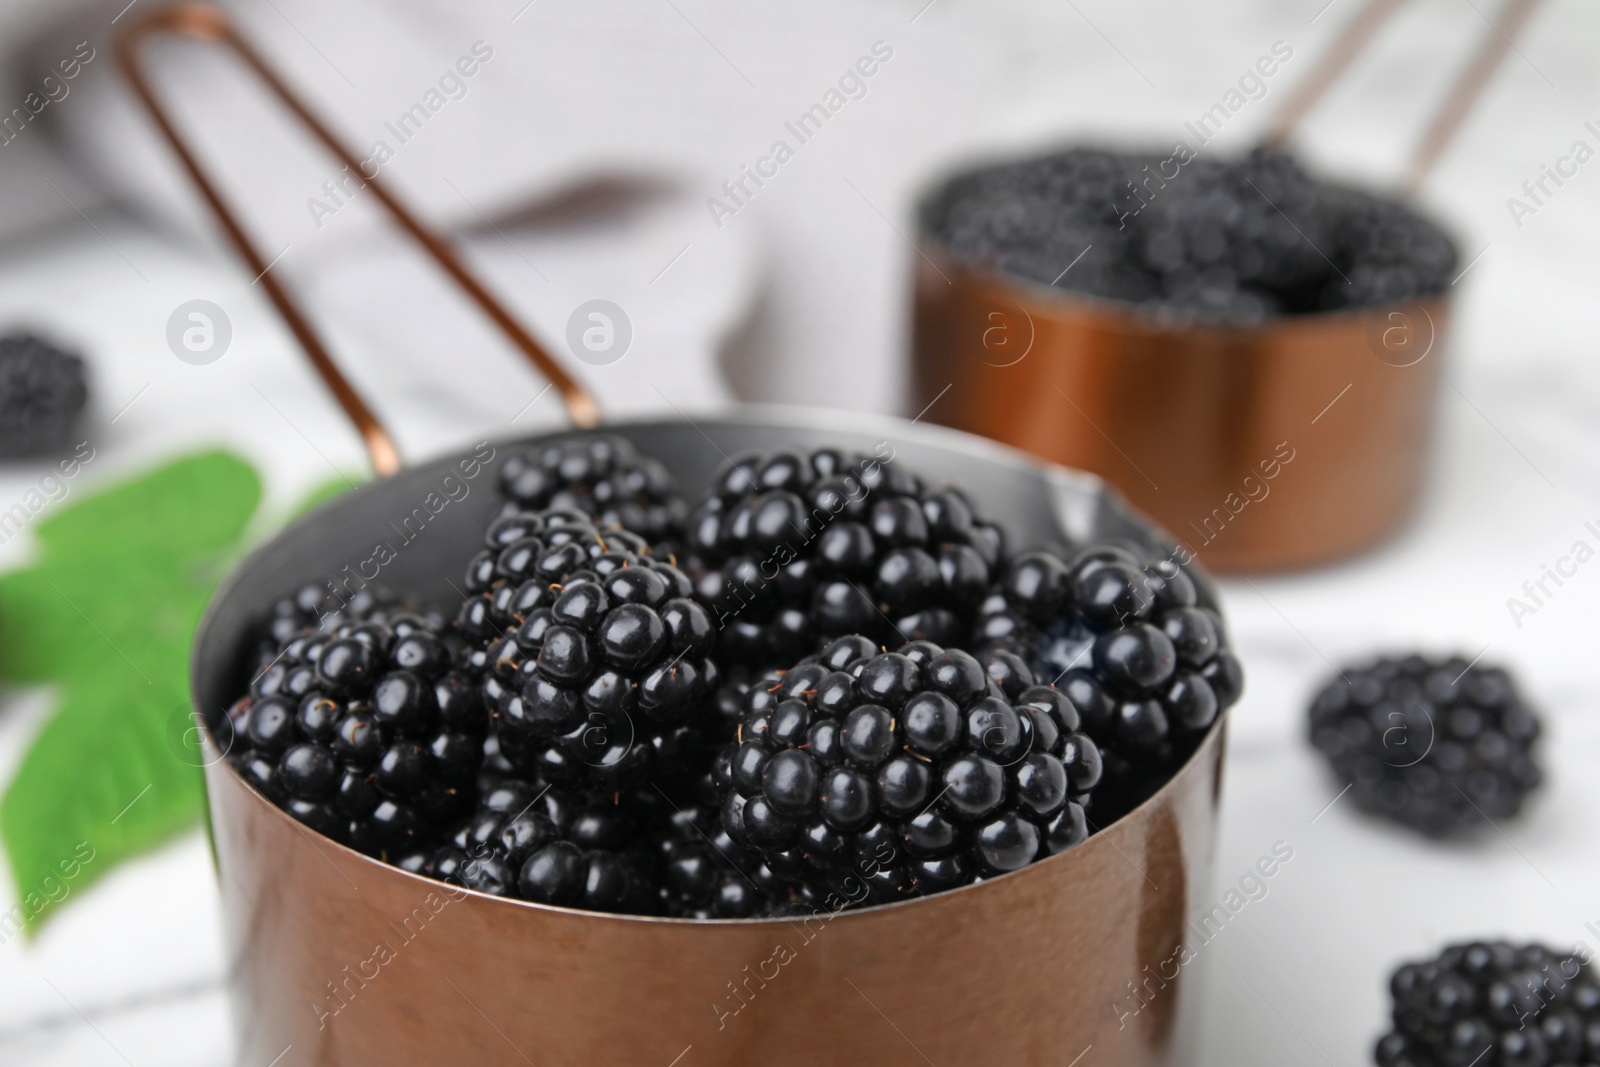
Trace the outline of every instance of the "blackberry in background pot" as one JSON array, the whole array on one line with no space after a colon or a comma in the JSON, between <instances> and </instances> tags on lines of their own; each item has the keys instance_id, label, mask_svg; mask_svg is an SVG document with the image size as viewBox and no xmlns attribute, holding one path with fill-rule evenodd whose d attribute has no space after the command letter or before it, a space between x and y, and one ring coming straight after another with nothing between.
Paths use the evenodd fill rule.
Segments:
<instances>
[{"instance_id":1,"label":"blackberry in background pot","mask_svg":"<svg viewBox=\"0 0 1600 1067\"><path fill-rule=\"evenodd\" d=\"M641 456L630 441L615 435L597 434L565 437L526 452L510 455L501 465L499 479L507 513L534 511L550 508L574 509L590 516L600 528L618 526L642 536L649 544L670 549L680 541L688 508L662 463L651 457Z\"/></svg>"},{"instance_id":2,"label":"blackberry in background pot","mask_svg":"<svg viewBox=\"0 0 1600 1067\"><path fill-rule=\"evenodd\" d=\"M69 447L78 421L87 404L88 394L84 362L80 357L56 347L30 334L22 333L0 337L0 459L23 458L49 454Z\"/></svg>"},{"instance_id":3,"label":"blackberry in background pot","mask_svg":"<svg viewBox=\"0 0 1600 1067\"><path fill-rule=\"evenodd\" d=\"M750 688L736 739L718 757L714 782L723 795L722 823L734 842L758 852L776 875L821 899L840 894L879 902L936 892L1014 870L1078 844L1087 836L1083 802L1102 776L1099 749L1080 729L1079 713L1059 690L1031 686L1007 698L972 655L921 640L884 653L870 639L852 634Z\"/></svg>"},{"instance_id":4,"label":"blackberry in background pot","mask_svg":"<svg viewBox=\"0 0 1600 1067\"><path fill-rule=\"evenodd\" d=\"M1542 777L1531 751L1540 733L1539 721L1522 700L1510 675L1504 669L1471 664L1463 657L1435 658L1414 655L1380 659L1364 666L1348 668L1317 693L1310 710L1310 738L1360 808L1440 839L1488 827L1489 821L1514 817Z\"/></svg>"},{"instance_id":5,"label":"blackberry in background pot","mask_svg":"<svg viewBox=\"0 0 1600 1067\"><path fill-rule=\"evenodd\" d=\"M1483 1067L1579 1064L1600 1061L1600 986L1584 952L1561 952L1536 944L1517 946L1504 942L1475 942L1446 947L1435 959L1403 964L1391 976L1392 1030L1378 1041L1373 1055L1378 1067Z\"/></svg>"},{"instance_id":6,"label":"blackberry in background pot","mask_svg":"<svg viewBox=\"0 0 1600 1067\"><path fill-rule=\"evenodd\" d=\"M1240 663L1228 648L1220 615L1199 605L1194 584L1183 570L1169 560L1150 562L1131 547L1109 544L1084 547L1067 556L1043 548L1014 557L982 606L972 644L984 654L991 675L1030 669L1040 683L1059 688L1079 711L1085 731L1103 751L1107 778L1095 796L1095 822L1102 826L1150 796L1192 752L1217 716L1237 700L1243 687Z\"/></svg>"},{"instance_id":7,"label":"blackberry in background pot","mask_svg":"<svg viewBox=\"0 0 1600 1067\"><path fill-rule=\"evenodd\" d=\"M564 508L500 516L486 531L486 548L470 562L466 582L469 599L463 604L455 627L473 646L468 660L482 676L482 694L493 715L499 752L518 774L574 788L612 791L656 773L654 780L665 781L677 767L690 765L699 727L713 718L719 673L709 655L715 636L710 616L691 596L690 582L678 569L654 559L642 536L625 530L600 530L587 515Z\"/></svg>"},{"instance_id":8,"label":"blackberry in background pot","mask_svg":"<svg viewBox=\"0 0 1600 1067\"><path fill-rule=\"evenodd\" d=\"M229 712L220 739L234 768L258 791L307 826L368 854L391 860L417 847L437 828L470 813L474 804L488 718L474 681L457 661L455 647L437 624L417 615L396 614L383 621L354 622L293 637Z\"/></svg>"},{"instance_id":9,"label":"blackberry in background pot","mask_svg":"<svg viewBox=\"0 0 1600 1067\"><path fill-rule=\"evenodd\" d=\"M957 260L1064 290L1138 306L1144 312L1180 323L1249 327L1280 316L1385 305L1438 294L1450 283L1458 256L1452 243L1437 227L1396 202L1316 181L1286 154L1258 150L1232 162L1079 148L988 167L953 180L925 222Z\"/></svg>"},{"instance_id":10,"label":"blackberry in background pot","mask_svg":"<svg viewBox=\"0 0 1600 1067\"><path fill-rule=\"evenodd\" d=\"M916 638L959 645L1004 553L1000 528L979 520L966 497L956 488L930 489L890 458L821 450L739 455L723 470L690 520L685 565L720 631L718 654L723 663L744 663L760 669L790 664L815 649L820 640L857 632L891 648Z\"/></svg>"}]
</instances>

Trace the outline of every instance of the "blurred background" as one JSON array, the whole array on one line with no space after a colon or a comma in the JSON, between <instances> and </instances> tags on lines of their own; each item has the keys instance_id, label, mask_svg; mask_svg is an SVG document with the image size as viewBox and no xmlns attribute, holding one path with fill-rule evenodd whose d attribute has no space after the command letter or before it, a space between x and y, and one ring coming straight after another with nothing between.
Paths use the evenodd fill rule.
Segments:
<instances>
[{"instance_id":1,"label":"blurred background","mask_svg":"<svg viewBox=\"0 0 1600 1067\"><path fill-rule=\"evenodd\" d=\"M611 416L694 414L746 399L916 415L906 387L915 199L939 174L984 155L1075 142L1166 147L1280 42L1292 57L1217 135L1217 149L1243 152L1357 6L1354 0L1231 0L1203 5L1137 0L880 0L766 9L702 0L243 1L226 5L265 54L421 214L447 233L515 309L562 354L590 301L609 301L630 337L622 354L574 364ZM1581 167L1529 214L1508 202L1580 140L1600 148L1600 9L1577 0L1541 4L1419 199L1458 239L1462 260L1428 483L1417 518L1395 540L1355 560L1295 574L1226 579L1225 604L1249 682L1232 724L1218 895L1282 840L1295 858L1217 939L1203 962L1208 1025L1198 1064L1363 1063L1384 1024L1390 964L1479 933L1598 945L1600 863L1589 834L1600 800L1585 784L1600 741L1600 694L1591 665L1600 573L1581 570L1531 615L1507 604L1600 519L1600 323L1591 297L1600 281L1600 164ZM0 0L0 297L0 333L28 329L85 356L91 399L80 433L94 453L62 491L37 491L52 462L0 465L0 511L21 502L31 516L188 452L223 446L259 472L263 501L252 530L267 531L320 485L371 478L361 443L313 375L251 274L239 265L116 69L111 35L154 0ZM413 458L564 425L559 399L339 173L224 56L176 44L158 52L157 82L273 258L271 269L306 301L343 364ZM130 861L66 887L72 899L29 934L0 923L0 1063L221 1065L231 1062L213 867L198 822L156 821ZM1346 811L1303 735L1305 703L1338 662L1397 646L1483 657L1514 669L1548 722L1547 784L1523 819L1466 847L1429 844ZM1292 148L1317 175L1380 189L1392 185L1449 83L1501 14L1482 0L1415 0L1402 10L1304 124ZM0 710L0 783L11 781L61 692L13 673ZM803 144L786 130L868 55L876 69ZM201 360L176 342L198 306L216 331ZM0 565L26 568L40 550L26 530L0 543ZM762 184L740 181L781 138L796 148ZM61 792L96 790L96 765L58 768ZM26 900L32 886L0 879L0 912ZM5 805L8 848L33 800Z\"/></svg>"}]
</instances>

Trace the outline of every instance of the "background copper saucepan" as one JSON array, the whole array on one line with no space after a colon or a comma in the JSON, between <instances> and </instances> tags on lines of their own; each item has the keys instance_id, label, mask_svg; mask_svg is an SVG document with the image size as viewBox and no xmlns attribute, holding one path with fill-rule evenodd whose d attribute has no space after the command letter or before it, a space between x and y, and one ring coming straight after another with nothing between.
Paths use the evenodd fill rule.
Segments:
<instances>
[{"instance_id":1,"label":"background copper saucepan","mask_svg":"<svg viewBox=\"0 0 1600 1067\"><path fill-rule=\"evenodd\" d=\"M1399 305L1279 318L1251 328L1177 328L1122 305L960 265L947 254L928 222L954 178L934 184L920 204L911 347L913 410L927 410L925 418L1012 444L1041 457L1102 475L1180 538L1194 555L1218 571L1282 569L1329 561L1373 546L1397 530L1413 510L1423 481L1441 371L1451 292ZM1511 0L1420 139L1402 188L1414 193L1465 118L1539 0ZM1404 0L1367 0L1277 116L1264 143L1283 147L1301 119Z\"/></svg>"},{"instance_id":2,"label":"background copper saucepan","mask_svg":"<svg viewBox=\"0 0 1600 1067\"><path fill-rule=\"evenodd\" d=\"M1197 1023L1196 968L1184 952L1210 905L1208 876L1217 823L1224 725L1220 718L1184 767L1150 800L1074 849L1003 877L944 894L877 908L791 920L695 921L584 913L459 890L372 860L302 826L243 783L207 731L209 818L220 880L239 1062L341 1064L673 1065L1074 1064L1092 1048L1095 1064L1149 1067L1186 1062ZM211 724L246 686L253 623L284 593L367 560L394 535L389 519L410 513L463 458L453 456L403 470L391 438L336 365L166 116L144 76L139 49L151 35L178 32L228 45L347 164L353 160L213 8L190 4L145 15L126 30L119 51L125 70L228 233L365 439L382 480L334 500L270 540L234 571L210 605L195 641L191 684L197 716ZM608 426L663 462L685 487L703 486L730 452L781 446L889 447L907 467L965 487L983 513L1003 518L1020 542L1122 538L1167 556L1171 544L1097 480L955 431L894 420L786 409L748 409L724 418ZM502 457L533 439L502 444L474 485L383 565L381 581L447 608L459 598L452 586L498 505L490 488ZM576 422L590 425L598 414L590 397L490 296L443 243L374 181L369 188L560 389ZM1202 603L1217 604L1209 580L1194 573Z\"/></svg>"}]
</instances>

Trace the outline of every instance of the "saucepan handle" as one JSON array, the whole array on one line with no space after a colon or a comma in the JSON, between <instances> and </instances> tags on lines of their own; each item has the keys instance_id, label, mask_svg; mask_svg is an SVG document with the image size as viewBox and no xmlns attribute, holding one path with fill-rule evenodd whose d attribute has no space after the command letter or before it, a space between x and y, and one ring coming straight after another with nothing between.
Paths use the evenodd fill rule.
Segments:
<instances>
[{"instance_id":1,"label":"saucepan handle","mask_svg":"<svg viewBox=\"0 0 1600 1067\"><path fill-rule=\"evenodd\" d=\"M1401 186L1406 196L1414 195L1450 143L1541 0L1506 0L1498 23L1491 20L1479 48L1452 87L1414 150ZM1406 0L1371 0L1348 22L1304 81L1297 85L1275 115L1263 140L1265 147L1282 149L1292 137L1301 121Z\"/></svg>"},{"instance_id":2,"label":"saucepan handle","mask_svg":"<svg viewBox=\"0 0 1600 1067\"><path fill-rule=\"evenodd\" d=\"M379 419L337 366L314 327L246 233L238 215L201 164L153 89L143 64L143 46L156 36L179 35L220 44L237 56L334 157L358 175L399 224L466 293L560 393L574 425L587 428L600 422L597 402L485 287L445 240L400 202L375 173L368 176L359 159L319 120L235 28L224 12L208 3L183 3L155 10L132 21L116 40L116 54L121 68L243 260L256 277L320 375L363 438L375 471L385 477L401 469L399 451Z\"/></svg>"}]
</instances>

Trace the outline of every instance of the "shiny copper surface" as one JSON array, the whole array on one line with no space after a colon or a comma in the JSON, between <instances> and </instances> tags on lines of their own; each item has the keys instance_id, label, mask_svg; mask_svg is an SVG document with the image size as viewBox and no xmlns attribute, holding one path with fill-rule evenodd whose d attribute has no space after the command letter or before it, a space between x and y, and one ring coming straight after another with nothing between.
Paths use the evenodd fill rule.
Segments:
<instances>
[{"instance_id":1,"label":"shiny copper surface","mask_svg":"<svg viewBox=\"0 0 1600 1067\"><path fill-rule=\"evenodd\" d=\"M599 407L584 387L540 344L465 265L450 246L387 188L375 172L369 175L359 156L345 146L236 30L222 9L201 3L186 3L159 8L134 18L116 39L116 53L121 69L255 279L263 287L329 389L361 434L376 472L386 477L401 468L399 452L379 419L336 366L316 330L247 233L240 213L230 204L173 121L168 108L151 86L142 51L152 39L169 35L183 36L223 46L245 63L287 110L383 204L392 216L489 317L562 396L574 426L587 427L599 423Z\"/></svg>"},{"instance_id":2,"label":"shiny copper surface","mask_svg":"<svg viewBox=\"0 0 1600 1067\"><path fill-rule=\"evenodd\" d=\"M997 880L903 904L808 919L710 922L595 915L485 896L406 874L311 833L252 791L219 759L206 770L211 816L223 892L242 1063L268 1064L291 1048L294 1063L537 1067L765 1067L979 1065L1068 1065L1080 1061L1108 1067L1191 1064L1200 960L1178 967L1182 943L1204 957L1203 937L1191 924L1214 903L1208 882L1223 745L1220 723L1185 769L1140 809L1071 851Z\"/></svg>"},{"instance_id":3,"label":"shiny copper surface","mask_svg":"<svg viewBox=\"0 0 1600 1067\"><path fill-rule=\"evenodd\" d=\"M912 351L913 411L929 405L925 418L1012 444L1047 459L1102 475L1183 542L1209 568L1225 571L1289 568L1331 560L1376 544L1397 529L1412 511L1421 487L1440 373L1446 301L1434 299L1402 307L1284 318L1253 329L1173 329L1112 305L961 268L926 241L915 281Z\"/></svg>"},{"instance_id":4,"label":"shiny copper surface","mask_svg":"<svg viewBox=\"0 0 1600 1067\"><path fill-rule=\"evenodd\" d=\"M1439 381L1447 302L1443 296L1392 307L1284 318L1252 329L1173 328L1114 304L958 266L924 231L915 268L911 369L913 408L932 420L1012 444L1056 462L1100 474L1183 541L1188 551L1217 571L1270 570L1327 562L1375 545L1397 530L1413 510L1422 483ZM1442 101L1408 164L1402 192L1414 195L1460 128L1541 0L1506 0L1498 23L1491 22L1476 52ZM1282 149L1311 109L1405 1L1367 0L1271 120L1263 144Z\"/></svg>"}]
</instances>

